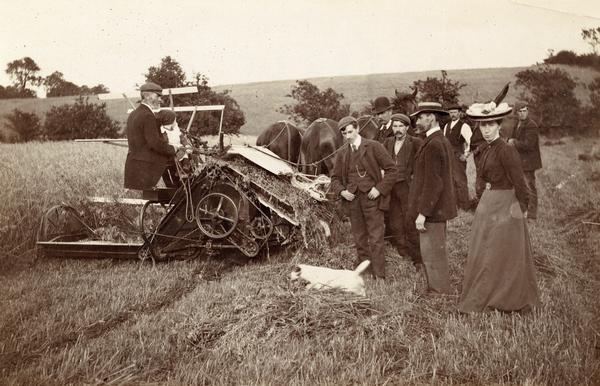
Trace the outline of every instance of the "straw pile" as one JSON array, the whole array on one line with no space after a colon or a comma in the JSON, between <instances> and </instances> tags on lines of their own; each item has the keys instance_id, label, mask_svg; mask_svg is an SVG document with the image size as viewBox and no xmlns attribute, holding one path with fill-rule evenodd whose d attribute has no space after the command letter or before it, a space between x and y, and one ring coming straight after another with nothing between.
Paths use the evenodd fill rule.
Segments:
<instances>
[{"instance_id":1,"label":"straw pile","mask_svg":"<svg viewBox=\"0 0 600 386\"><path fill-rule=\"evenodd\" d=\"M270 330L282 330L291 337L301 337L314 336L320 334L327 334L333 331L346 331L360 325L359 321L381 312L373 307L370 300L366 298L341 292L337 290L329 290L317 292L289 292L267 300L262 307L263 324Z\"/></svg>"},{"instance_id":2,"label":"straw pile","mask_svg":"<svg viewBox=\"0 0 600 386\"><path fill-rule=\"evenodd\" d=\"M316 251L329 250L331 245L337 243L343 228L342 215L334 203L328 202L321 202L314 199L306 192L292 186L288 177L282 176L276 176L261 168L243 159L237 157L222 161L213 161L221 165L226 165L242 173L247 179L260 186L274 195L282 202L289 204L293 209L295 219L300 223L303 245L307 249ZM324 221L330 228L332 237L328 239L319 221Z\"/></svg>"}]
</instances>

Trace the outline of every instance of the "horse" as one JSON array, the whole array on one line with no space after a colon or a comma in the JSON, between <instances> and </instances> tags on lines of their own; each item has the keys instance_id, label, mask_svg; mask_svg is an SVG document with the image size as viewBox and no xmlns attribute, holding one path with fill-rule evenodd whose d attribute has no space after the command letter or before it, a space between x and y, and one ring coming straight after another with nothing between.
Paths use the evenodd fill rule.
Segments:
<instances>
[{"instance_id":1,"label":"horse","mask_svg":"<svg viewBox=\"0 0 600 386\"><path fill-rule=\"evenodd\" d=\"M416 110L417 106L416 98L417 92L416 88L412 93L400 93L395 89L395 96L392 100L392 113L402 113L409 116ZM359 134L364 138L376 140L377 138L379 129L384 122L372 115L363 115L358 118ZM411 128L409 128L409 133L414 135L414 129L413 131L414 123L411 118Z\"/></svg>"},{"instance_id":2,"label":"horse","mask_svg":"<svg viewBox=\"0 0 600 386\"><path fill-rule=\"evenodd\" d=\"M334 153L343 145L343 138L341 133L337 128L337 121L325 118L319 118L310 124L306 130L301 142L300 155L300 161L303 173L317 174L329 174L333 172L335 157ZM311 164L316 163L316 165Z\"/></svg>"},{"instance_id":3,"label":"horse","mask_svg":"<svg viewBox=\"0 0 600 386\"><path fill-rule=\"evenodd\" d=\"M361 137L368 139L376 139L379 128L381 124L378 119L374 116L370 115L363 115L357 118L358 124L358 132Z\"/></svg>"},{"instance_id":4,"label":"horse","mask_svg":"<svg viewBox=\"0 0 600 386\"><path fill-rule=\"evenodd\" d=\"M402 113L409 116L417 109L417 102L416 97L418 90L416 87L412 93L399 93L397 89L395 89L395 96L392 100L393 109L392 107L393 113Z\"/></svg>"},{"instance_id":5,"label":"horse","mask_svg":"<svg viewBox=\"0 0 600 386\"><path fill-rule=\"evenodd\" d=\"M288 121L278 121L261 132L256 141L256 146L263 146L270 150L281 158L297 165L299 159L300 147L302 140L302 132L294 124Z\"/></svg>"}]
</instances>

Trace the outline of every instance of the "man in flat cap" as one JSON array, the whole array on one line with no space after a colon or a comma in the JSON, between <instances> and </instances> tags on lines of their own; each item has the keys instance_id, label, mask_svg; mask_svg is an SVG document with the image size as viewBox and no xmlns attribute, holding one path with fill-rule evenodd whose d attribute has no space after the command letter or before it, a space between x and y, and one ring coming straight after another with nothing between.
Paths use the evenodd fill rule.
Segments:
<instances>
[{"instance_id":1,"label":"man in flat cap","mask_svg":"<svg viewBox=\"0 0 600 386\"><path fill-rule=\"evenodd\" d=\"M515 106L518 116L518 122L516 127L508 139L508 144L515 147L520 156L523 170L528 187L530 191L527 212L527 218L533 220L537 219L538 209L538 199L535 174L536 170L542 168L542 164L539 143L539 129L537 124L528 116L529 112L527 104L520 102Z\"/></svg>"},{"instance_id":2,"label":"man in flat cap","mask_svg":"<svg viewBox=\"0 0 600 386\"><path fill-rule=\"evenodd\" d=\"M128 117L126 129L129 150L126 159L124 177L124 188L141 190L153 188L159 180L167 165L176 153L176 149L165 141L160 132L154 112L160 108L160 98L163 89L155 83L149 82L141 86L140 91L142 100L140 104Z\"/></svg>"},{"instance_id":3,"label":"man in flat cap","mask_svg":"<svg viewBox=\"0 0 600 386\"><path fill-rule=\"evenodd\" d=\"M393 107L388 98L384 96L380 96L382 97L377 97L373 103L373 107L372 111L374 116L379 122L380 126L375 139L380 142L383 143L386 138L389 138L394 136L393 132L391 128L391 123L390 118L392 114L392 109Z\"/></svg>"},{"instance_id":4,"label":"man in flat cap","mask_svg":"<svg viewBox=\"0 0 600 386\"><path fill-rule=\"evenodd\" d=\"M397 169L392 159L381 143L361 137L358 133L358 123L355 118L349 116L341 119L337 125L344 138L345 144L337 156L331 180L330 191L336 197L341 197L343 204L347 206L350 217L352 232L357 250L357 265L364 260L370 260L372 273L375 278L385 279L384 233L384 211L388 211L391 189L397 177Z\"/></svg>"},{"instance_id":5,"label":"man in flat cap","mask_svg":"<svg viewBox=\"0 0 600 386\"><path fill-rule=\"evenodd\" d=\"M428 285L428 291L438 293L447 294L451 292L449 276L449 267L446 246L446 222L457 216L456 202L452 177L451 165L453 154L452 147L442 132L439 126L440 117L447 114L440 104L435 102L420 102L417 111L412 114L417 120L417 129L425 133L426 137L421 148L417 151L414 169L414 175L409 196L409 210L411 218L416 218L415 223L416 228L419 233L420 249Z\"/></svg>"},{"instance_id":6,"label":"man in flat cap","mask_svg":"<svg viewBox=\"0 0 600 386\"><path fill-rule=\"evenodd\" d=\"M419 244L419 237L414 222L415 218L410 218L408 214L408 207L409 191L412 181L415 155L423 143L422 139L408 135L408 131L411 123L409 117L403 114L397 113L391 116L392 128L395 137L385 139L384 146L394 161L398 170L397 178L391 192L390 203L390 208L387 214L389 230L393 242L400 256L408 256L418 270L422 262Z\"/></svg>"},{"instance_id":7,"label":"man in flat cap","mask_svg":"<svg viewBox=\"0 0 600 386\"><path fill-rule=\"evenodd\" d=\"M470 203L468 189L468 183L466 171L467 167L467 157L469 156L472 133L471 127L461 117L461 113L462 107L457 104L448 107L448 112L450 116L451 120L444 126L443 131L445 136L452 146L453 152L453 156L451 160L454 185L457 203L457 207L466 211L470 208Z\"/></svg>"}]
</instances>

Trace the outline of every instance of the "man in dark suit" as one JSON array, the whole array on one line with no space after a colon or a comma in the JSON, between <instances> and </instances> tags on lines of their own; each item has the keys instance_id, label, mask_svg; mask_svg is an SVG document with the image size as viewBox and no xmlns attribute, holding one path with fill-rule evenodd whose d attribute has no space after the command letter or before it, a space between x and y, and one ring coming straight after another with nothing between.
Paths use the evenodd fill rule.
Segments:
<instances>
[{"instance_id":1,"label":"man in dark suit","mask_svg":"<svg viewBox=\"0 0 600 386\"><path fill-rule=\"evenodd\" d=\"M454 185L458 208L465 210L469 210L470 204L468 189L468 183L466 171L467 167L467 158L469 154L472 132L470 125L463 120L460 115L462 108L459 104L448 106L448 112L451 118L449 122L444 125L443 130L445 136L452 146L453 156L451 160Z\"/></svg>"},{"instance_id":2,"label":"man in dark suit","mask_svg":"<svg viewBox=\"0 0 600 386\"><path fill-rule=\"evenodd\" d=\"M358 133L358 123L355 118L349 116L341 119L338 124L338 129L342 132L346 145L337 156L331 180L330 191L336 197L341 197L343 202L348 208L352 231L357 250L357 263L367 260L371 261L372 274L376 278L385 278L384 233L384 211L389 210L390 193L394 182L397 178L397 169L392 159L380 142L363 138Z\"/></svg>"},{"instance_id":3,"label":"man in dark suit","mask_svg":"<svg viewBox=\"0 0 600 386\"><path fill-rule=\"evenodd\" d=\"M508 140L508 144L514 146L518 152L520 156L524 173L528 187L530 191L528 208L527 209L527 218L533 220L537 219L538 205L538 199L536 185L535 171L541 168L542 164L539 143L539 129L536 123L532 119L528 117L528 105L521 103L516 106L518 117L518 122L516 127Z\"/></svg>"},{"instance_id":4,"label":"man in dark suit","mask_svg":"<svg viewBox=\"0 0 600 386\"><path fill-rule=\"evenodd\" d=\"M141 103L128 117L126 129L129 150L126 159L124 177L124 188L141 190L153 188L159 180L167 165L176 153L176 149L165 141L161 134L153 110L160 109L160 98L163 89L157 84L150 82L141 86L140 90L142 99Z\"/></svg>"},{"instance_id":5,"label":"man in dark suit","mask_svg":"<svg viewBox=\"0 0 600 386\"><path fill-rule=\"evenodd\" d=\"M414 218L410 218L408 214L408 205L409 191L412 180L415 155L421 146L423 141L419 138L413 137L407 134L411 123L409 117L403 114L398 113L391 116L392 128L395 137L385 139L384 146L394 161L398 170L398 176L392 189L390 200L390 208L387 214L388 220L389 232L393 238L393 242L400 256L407 256L411 258L415 266L419 269L422 263L419 245L419 237L414 224Z\"/></svg>"},{"instance_id":6,"label":"man in dark suit","mask_svg":"<svg viewBox=\"0 0 600 386\"><path fill-rule=\"evenodd\" d=\"M410 193L410 212L412 218L416 218L415 222L416 228L420 233L420 248L429 290L434 292L447 294L451 292L449 276L449 268L446 247L446 221L457 216L456 202L451 167L452 148L449 142L444 136L439 126L439 116L447 114L437 102L421 102L418 106L418 110L411 115L417 118L417 130L425 132L426 138L416 155L414 175Z\"/></svg>"},{"instance_id":7,"label":"man in dark suit","mask_svg":"<svg viewBox=\"0 0 600 386\"><path fill-rule=\"evenodd\" d=\"M382 143L388 138L393 137L394 135L391 128L391 122L390 118L392 114L392 110L393 106L390 102L389 98L382 96L381 97L377 97L374 101L372 110L373 114L376 118L380 126L375 139L376 140Z\"/></svg>"}]
</instances>

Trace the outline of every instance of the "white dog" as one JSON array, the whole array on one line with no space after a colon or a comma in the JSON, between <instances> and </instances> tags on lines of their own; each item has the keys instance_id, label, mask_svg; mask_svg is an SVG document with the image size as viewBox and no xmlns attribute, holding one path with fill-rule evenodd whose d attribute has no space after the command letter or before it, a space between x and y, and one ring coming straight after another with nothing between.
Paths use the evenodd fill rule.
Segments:
<instances>
[{"instance_id":1,"label":"white dog","mask_svg":"<svg viewBox=\"0 0 600 386\"><path fill-rule=\"evenodd\" d=\"M308 289L331 289L335 288L354 293L358 295L365 296L365 287L363 278L360 275L366 270L370 263L370 260L364 260L354 271L348 270L341 270L298 264L291 273L290 277L292 281L299 279L303 279L309 282L306 287Z\"/></svg>"}]
</instances>

